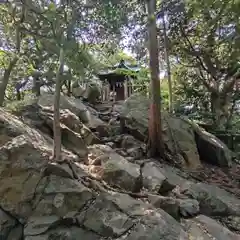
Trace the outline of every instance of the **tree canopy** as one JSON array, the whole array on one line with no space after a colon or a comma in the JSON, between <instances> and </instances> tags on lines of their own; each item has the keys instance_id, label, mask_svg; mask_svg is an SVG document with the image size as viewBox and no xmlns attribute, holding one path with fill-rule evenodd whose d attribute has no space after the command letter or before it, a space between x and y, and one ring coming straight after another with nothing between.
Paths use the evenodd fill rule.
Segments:
<instances>
[{"instance_id":1,"label":"tree canopy","mask_svg":"<svg viewBox=\"0 0 240 240\"><path fill-rule=\"evenodd\" d=\"M24 88L35 95L39 95L41 86L45 85L50 86L55 84L61 48L64 44L64 69L60 77L61 85L66 84L66 86L77 80L91 80L100 69L113 65L124 59L134 64L138 63L147 68L149 60L148 52L149 40L146 1L134 0L130 1L102 0L91 1L75 0L69 1L24 0L20 1L8 1L0 6L0 33L1 37L0 48L0 72L1 76L0 89L0 105L6 104L6 102L23 98L18 90ZM179 0L171 1L156 1L156 9L157 29L159 49L160 71L164 71L173 76L171 93L163 94L163 100L165 95L173 94L173 109L177 110L179 102L183 101L187 104L194 104L201 112L206 111L217 127L221 128L227 125L231 116L231 110L239 95L236 87L239 80L240 60L240 39L239 35L240 27L239 12L240 0ZM139 77L140 81L148 81L150 76L146 72Z\"/></svg>"}]
</instances>

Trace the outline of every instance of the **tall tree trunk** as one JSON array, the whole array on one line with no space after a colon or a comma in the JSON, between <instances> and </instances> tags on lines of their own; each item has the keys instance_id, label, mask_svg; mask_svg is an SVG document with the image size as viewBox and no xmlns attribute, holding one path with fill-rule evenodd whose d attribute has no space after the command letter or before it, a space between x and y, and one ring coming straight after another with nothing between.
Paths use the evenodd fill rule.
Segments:
<instances>
[{"instance_id":1,"label":"tall tree trunk","mask_svg":"<svg viewBox=\"0 0 240 240\"><path fill-rule=\"evenodd\" d=\"M61 159L61 137L60 118L60 101L61 81L61 77L63 73L64 61L64 52L63 45L60 50L59 63L59 67L56 76L56 82L54 100L54 122L53 126L54 134L54 140L53 159L56 161L60 161Z\"/></svg>"},{"instance_id":2,"label":"tall tree trunk","mask_svg":"<svg viewBox=\"0 0 240 240\"><path fill-rule=\"evenodd\" d=\"M9 64L8 68L6 70L5 68L4 74L0 81L0 106L3 106L5 96L5 92L7 87L7 83L8 84L11 73L16 64L18 60L18 59L16 56Z\"/></svg>"},{"instance_id":3,"label":"tall tree trunk","mask_svg":"<svg viewBox=\"0 0 240 240\"><path fill-rule=\"evenodd\" d=\"M159 53L157 36L156 17L155 18L156 10L156 0L147 0L148 18L149 24L148 28L149 32L149 47L150 63L149 63L151 74L151 94L152 102L150 107L149 128L149 154L153 157L157 155L164 157L164 146L162 138L161 119L161 94L160 90L159 71L159 61L158 57Z\"/></svg>"},{"instance_id":4,"label":"tall tree trunk","mask_svg":"<svg viewBox=\"0 0 240 240\"><path fill-rule=\"evenodd\" d=\"M169 112L172 113L173 111L173 98L172 87L171 72L171 68L169 58L169 54L168 41L166 29L165 14L164 12L163 17L163 26L164 42L165 58L165 60L167 64L167 75L168 79L169 95Z\"/></svg>"}]
</instances>

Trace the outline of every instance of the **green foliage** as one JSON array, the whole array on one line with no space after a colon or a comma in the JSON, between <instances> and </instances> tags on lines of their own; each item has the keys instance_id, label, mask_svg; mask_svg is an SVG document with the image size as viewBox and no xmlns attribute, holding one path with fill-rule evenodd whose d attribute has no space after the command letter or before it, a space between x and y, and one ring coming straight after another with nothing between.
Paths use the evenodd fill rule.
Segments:
<instances>
[{"instance_id":1,"label":"green foliage","mask_svg":"<svg viewBox=\"0 0 240 240\"><path fill-rule=\"evenodd\" d=\"M33 94L29 93L30 94L26 94L26 95L22 100L18 101L15 100L11 101L6 101L6 105L5 108L9 111L15 114L16 114L20 113L22 109L28 105L30 105L36 101L37 100L35 96Z\"/></svg>"}]
</instances>

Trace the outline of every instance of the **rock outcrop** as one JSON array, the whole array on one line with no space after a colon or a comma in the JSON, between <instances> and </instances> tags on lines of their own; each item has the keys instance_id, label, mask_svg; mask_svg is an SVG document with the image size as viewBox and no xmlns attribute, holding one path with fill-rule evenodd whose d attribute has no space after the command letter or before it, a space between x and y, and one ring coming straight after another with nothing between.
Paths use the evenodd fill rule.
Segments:
<instances>
[{"instance_id":1,"label":"rock outcrop","mask_svg":"<svg viewBox=\"0 0 240 240\"><path fill-rule=\"evenodd\" d=\"M66 109L70 111L78 117L81 121L83 123L90 129L93 131L96 131L103 135L108 135L109 133L109 129L107 124L101 120L98 116L98 112L89 106L84 105L82 101L79 99L77 99L61 95L60 102L60 109L64 110ZM53 105L54 100L54 96L51 94L45 94L41 96L40 97L38 101L38 105L42 107L46 107L51 108Z\"/></svg>"},{"instance_id":2,"label":"rock outcrop","mask_svg":"<svg viewBox=\"0 0 240 240\"><path fill-rule=\"evenodd\" d=\"M162 124L163 138L166 149L173 155L176 157L175 162L176 163L185 167L193 168L198 168L200 165L200 159L219 166L231 166L231 153L225 144L211 134L205 131L196 125L185 119L172 116L164 112L162 115ZM134 136L142 140L146 140L148 132L148 124L150 100L141 94L137 94L132 96L126 100L121 111L121 118L122 126L126 131L131 133Z\"/></svg>"},{"instance_id":3,"label":"rock outcrop","mask_svg":"<svg viewBox=\"0 0 240 240\"><path fill-rule=\"evenodd\" d=\"M88 106L73 104L69 99L62 96L61 115L62 145L62 159L58 163L51 160L53 144L52 137L52 116L51 102L42 100L35 104L27 106L21 110L21 117L14 116L3 109L0 110L0 239L9 240L48 240L57 239L76 240L80 239L89 240L100 240L104 239L121 240L160 240L187 240L191 239L216 240L240 240L240 199L215 185L199 182L186 172L152 159L146 159L145 151L146 145L130 135L109 135L103 138L99 134L100 128L91 129L81 117L80 105L93 116L98 117L97 113ZM182 135L182 139L193 136L194 128L188 135ZM195 142L188 157L198 148ZM194 154L199 157L198 152Z\"/></svg>"}]
</instances>

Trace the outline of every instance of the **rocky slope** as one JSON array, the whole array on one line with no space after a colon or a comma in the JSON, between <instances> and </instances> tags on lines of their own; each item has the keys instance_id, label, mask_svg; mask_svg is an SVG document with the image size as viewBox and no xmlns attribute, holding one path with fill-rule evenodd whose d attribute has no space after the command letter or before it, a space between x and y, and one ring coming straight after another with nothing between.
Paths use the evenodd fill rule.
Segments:
<instances>
[{"instance_id":1,"label":"rocky slope","mask_svg":"<svg viewBox=\"0 0 240 240\"><path fill-rule=\"evenodd\" d=\"M17 118L2 108L0 113L0 239L13 240L52 240L57 239L76 240L80 239L89 240L111 239L118 240L140 240L144 239L155 240L200 240L240 240L240 200L236 195L229 193L229 186L233 189L239 189L239 173L235 164L230 167L231 159L229 150L219 140L214 141L206 137L207 133L194 126L185 131L180 127L169 122L166 128L165 136L172 162L168 165L162 161L153 159L147 159L145 143L139 140L139 133L146 134L146 117L138 118L134 109L129 106L131 99L126 103L113 106L105 105L99 105L94 108L85 105L79 100L61 96L61 123L63 148L61 162L54 162L50 160L52 148L52 128L53 118L52 105L53 96L45 95L36 102L22 109ZM200 162L202 149L196 136L201 136L201 144L206 144L211 151L209 163L219 163L217 167ZM210 173L215 177L207 176L200 177L202 172L206 174ZM186 159L198 164L185 164ZM216 176L224 181L212 181ZM234 168L236 175L228 175ZM186 167L180 170L175 165ZM218 166L228 167L226 171ZM174 120L179 124L183 120ZM175 136L173 141L167 138ZM189 126L185 120L185 126ZM128 133L135 135L138 139ZM177 142L177 147L173 146Z\"/></svg>"}]
</instances>

